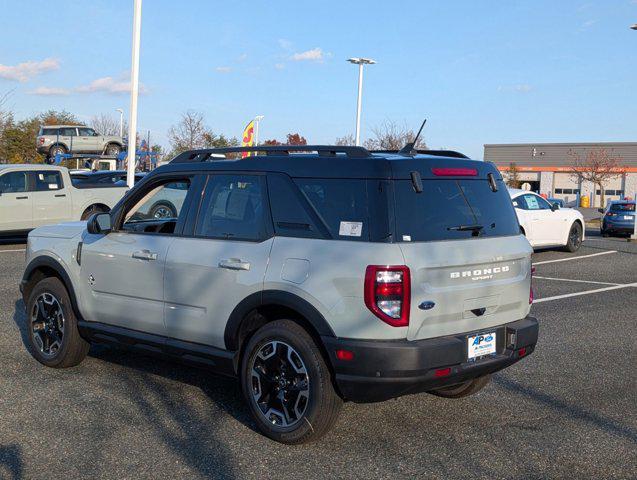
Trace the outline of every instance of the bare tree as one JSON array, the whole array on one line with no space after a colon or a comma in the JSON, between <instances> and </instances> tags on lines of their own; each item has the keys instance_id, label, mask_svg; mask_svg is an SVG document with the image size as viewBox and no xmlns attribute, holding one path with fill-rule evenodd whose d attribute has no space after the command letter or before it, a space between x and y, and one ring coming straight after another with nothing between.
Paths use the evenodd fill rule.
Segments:
<instances>
[{"instance_id":1,"label":"bare tree","mask_svg":"<svg viewBox=\"0 0 637 480\"><path fill-rule=\"evenodd\" d=\"M355 138L353 134L348 134L342 137L337 137L335 141L335 145L340 146L353 146L355 143Z\"/></svg>"},{"instance_id":2,"label":"bare tree","mask_svg":"<svg viewBox=\"0 0 637 480\"><path fill-rule=\"evenodd\" d=\"M591 182L600 192L601 207L604 207L605 197L604 187L609 180L622 176L626 171L621 165L622 158L603 148L594 148L586 151L583 157L580 153L572 150L568 153L572 160L571 165L571 175L580 182L585 181Z\"/></svg>"},{"instance_id":3,"label":"bare tree","mask_svg":"<svg viewBox=\"0 0 637 480\"><path fill-rule=\"evenodd\" d=\"M107 114L102 113L98 115L91 118L90 125L95 130L103 135L120 135L120 124L119 119ZM127 132L128 128L127 122L124 118L123 125L123 132Z\"/></svg>"},{"instance_id":4,"label":"bare tree","mask_svg":"<svg viewBox=\"0 0 637 480\"><path fill-rule=\"evenodd\" d=\"M175 125L171 126L168 132L168 136L172 149L175 154L188 150L202 148L206 145L206 136L211 133L205 124L204 115L200 112L189 110L181 114L181 120Z\"/></svg>"},{"instance_id":5,"label":"bare tree","mask_svg":"<svg viewBox=\"0 0 637 480\"><path fill-rule=\"evenodd\" d=\"M511 188L519 189L522 183L520 179L519 171L516 164L513 162L511 162L508 171L506 184Z\"/></svg>"},{"instance_id":6,"label":"bare tree","mask_svg":"<svg viewBox=\"0 0 637 480\"><path fill-rule=\"evenodd\" d=\"M369 150L399 150L408 143L413 141L416 135L415 131L409 128L404 123L401 127L395 122L387 120L379 126L372 128L373 137L365 141L363 145ZM426 144L421 135L415 146L416 149L427 149Z\"/></svg>"},{"instance_id":7,"label":"bare tree","mask_svg":"<svg viewBox=\"0 0 637 480\"><path fill-rule=\"evenodd\" d=\"M6 156L6 144L5 131L12 126L14 122L13 113L8 107L7 104L10 96L13 92L13 90L9 90L0 96L0 163L6 162L8 158L1 158Z\"/></svg>"}]
</instances>

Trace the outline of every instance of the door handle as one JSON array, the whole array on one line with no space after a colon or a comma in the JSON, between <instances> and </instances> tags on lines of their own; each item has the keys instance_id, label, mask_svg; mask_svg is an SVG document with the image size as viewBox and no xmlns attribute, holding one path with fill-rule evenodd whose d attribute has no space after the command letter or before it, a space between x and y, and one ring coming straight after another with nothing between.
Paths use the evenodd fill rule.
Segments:
<instances>
[{"instance_id":1,"label":"door handle","mask_svg":"<svg viewBox=\"0 0 637 480\"><path fill-rule=\"evenodd\" d=\"M20 197L16 197L16 200L28 199L30 197L26 196L18 196Z\"/></svg>"},{"instance_id":2,"label":"door handle","mask_svg":"<svg viewBox=\"0 0 637 480\"><path fill-rule=\"evenodd\" d=\"M132 258L143 260L152 261L156 260L158 256L158 254L154 252L150 252L149 250L140 250L142 251L137 251L132 254Z\"/></svg>"},{"instance_id":3,"label":"door handle","mask_svg":"<svg viewBox=\"0 0 637 480\"><path fill-rule=\"evenodd\" d=\"M241 260L236 258L231 258L229 259L221 260L218 265L221 269L222 268L233 270L250 270L250 263Z\"/></svg>"},{"instance_id":4,"label":"door handle","mask_svg":"<svg viewBox=\"0 0 637 480\"><path fill-rule=\"evenodd\" d=\"M66 194L56 194L55 197L66 197Z\"/></svg>"}]
</instances>

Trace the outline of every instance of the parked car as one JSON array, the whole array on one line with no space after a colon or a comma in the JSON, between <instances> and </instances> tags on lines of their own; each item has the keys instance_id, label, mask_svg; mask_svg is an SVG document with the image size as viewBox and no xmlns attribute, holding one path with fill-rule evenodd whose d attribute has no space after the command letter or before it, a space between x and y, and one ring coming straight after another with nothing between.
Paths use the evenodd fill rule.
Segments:
<instances>
[{"instance_id":1,"label":"parked car","mask_svg":"<svg viewBox=\"0 0 637 480\"><path fill-rule=\"evenodd\" d=\"M25 272L21 284L29 324L26 330L34 357L46 366L61 368L79 364L87 354L90 342L105 342L176 357L239 379L250 411L261 432L283 443L300 443L321 437L335 423L343 401L374 402L425 391L447 399L473 395L488 384L492 374L533 353L538 337L538 321L530 316L532 248L522 234L500 172L491 163L415 152L374 154L360 147L294 146L292 152L286 147L258 147L268 154L220 162L210 156L247 151L241 147L184 152L167 165L152 171L108 213L92 215L87 223L72 223L38 228L29 234ZM171 215L148 215L149 209L170 190L183 197Z\"/></svg>"},{"instance_id":2,"label":"parked car","mask_svg":"<svg viewBox=\"0 0 637 480\"><path fill-rule=\"evenodd\" d=\"M558 198L554 198L548 197L547 200L551 205L555 204L560 208L565 208L565 204L563 199Z\"/></svg>"},{"instance_id":3,"label":"parked car","mask_svg":"<svg viewBox=\"0 0 637 480\"><path fill-rule=\"evenodd\" d=\"M578 251L584 239L584 219L582 214L577 210L569 208L562 208L556 203L552 204L536 193L517 189L509 189L509 194L519 221L521 231L527 238L533 247L546 247L559 246L571 252Z\"/></svg>"},{"instance_id":4,"label":"parked car","mask_svg":"<svg viewBox=\"0 0 637 480\"><path fill-rule=\"evenodd\" d=\"M67 169L62 167L34 164L9 164L0 166L0 236L13 236L24 235L30 230L39 226L74 220L86 220L92 213L109 211L127 191L126 187L108 189L98 188L75 188Z\"/></svg>"},{"instance_id":5,"label":"parked car","mask_svg":"<svg viewBox=\"0 0 637 480\"><path fill-rule=\"evenodd\" d=\"M49 126L41 126L36 141L37 152L42 154L50 158L57 154L74 153L79 153L102 154L113 156L119 155L125 148L126 144L122 136L102 135L91 128L80 125L51 125Z\"/></svg>"},{"instance_id":6,"label":"parked car","mask_svg":"<svg viewBox=\"0 0 637 480\"><path fill-rule=\"evenodd\" d=\"M636 200L621 200L619 201L612 201L607 205L606 209L601 208L597 210L603 214L600 226L600 231L602 236L607 236L615 234L631 234L634 232L636 215L635 210Z\"/></svg>"}]
</instances>

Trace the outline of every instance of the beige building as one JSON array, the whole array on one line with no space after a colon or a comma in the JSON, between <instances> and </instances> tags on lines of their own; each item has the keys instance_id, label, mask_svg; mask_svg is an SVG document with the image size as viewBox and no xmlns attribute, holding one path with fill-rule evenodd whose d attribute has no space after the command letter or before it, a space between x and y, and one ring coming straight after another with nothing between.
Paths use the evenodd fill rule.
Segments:
<instances>
[{"instance_id":1,"label":"beige building","mask_svg":"<svg viewBox=\"0 0 637 480\"><path fill-rule=\"evenodd\" d=\"M484 149L484 159L495 163L507 179L511 163L514 163L525 188L553 198L562 199L569 206L575 205L581 196L590 196L591 206L600 206L601 191L589 182L582 182L572 173L573 153L579 154L583 159L589 149L605 149L611 154L621 158L621 170L616 177L609 179L604 187L605 201L616 200L627 197L635 198L637 191L637 142L610 142L606 143L545 143L523 144L485 144Z\"/></svg>"}]
</instances>

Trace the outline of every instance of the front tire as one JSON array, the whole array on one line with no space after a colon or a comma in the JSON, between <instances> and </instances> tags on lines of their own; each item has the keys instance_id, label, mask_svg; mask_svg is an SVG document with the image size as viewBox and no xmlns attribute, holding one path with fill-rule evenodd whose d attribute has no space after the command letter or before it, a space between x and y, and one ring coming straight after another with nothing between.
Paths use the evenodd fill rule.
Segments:
<instances>
[{"instance_id":1,"label":"front tire","mask_svg":"<svg viewBox=\"0 0 637 480\"><path fill-rule=\"evenodd\" d=\"M267 324L258 330L249 341L242 358L241 369L241 379L242 389L250 410L259 430L268 437L279 442L289 444L298 444L316 440L326 433L336 422L343 402L334 389L330 372L318 347L310 335L298 324L289 320L278 320Z\"/></svg>"},{"instance_id":2,"label":"front tire","mask_svg":"<svg viewBox=\"0 0 637 480\"><path fill-rule=\"evenodd\" d=\"M80 220L84 221L89 219L91 215L92 215L96 213L105 213L108 211L103 208L96 205L93 205L89 207L82 213Z\"/></svg>"},{"instance_id":3,"label":"front tire","mask_svg":"<svg viewBox=\"0 0 637 480\"><path fill-rule=\"evenodd\" d=\"M564 249L570 252L574 252L578 250L582 243L582 236L583 232L581 224L578 222L574 222L569 232L567 243Z\"/></svg>"},{"instance_id":4,"label":"front tire","mask_svg":"<svg viewBox=\"0 0 637 480\"><path fill-rule=\"evenodd\" d=\"M66 368L78 365L86 356L91 345L80 336L77 326L77 319L74 313L68 293L63 283L57 277L49 277L38 282L32 290L27 301L27 329L31 353L36 360L47 366L55 368Z\"/></svg>"},{"instance_id":5,"label":"front tire","mask_svg":"<svg viewBox=\"0 0 637 480\"><path fill-rule=\"evenodd\" d=\"M165 202L159 202L151 207L149 214L151 218L159 220L166 219L177 218L178 215L175 207L171 203Z\"/></svg>"},{"instance_id":6,"label":"front tire","mask_svg":"<svg viewBox=\"0 0 637 480\"><path fill-rule=\"evenodd\" d=\"M484 388L491 380L491 375L487 375L456 385L448 387L444 387L436 390L430 391L431 394L445 398L449 398L454 399L466 397L475 394Z\"/></svg>"}]
</instances>

